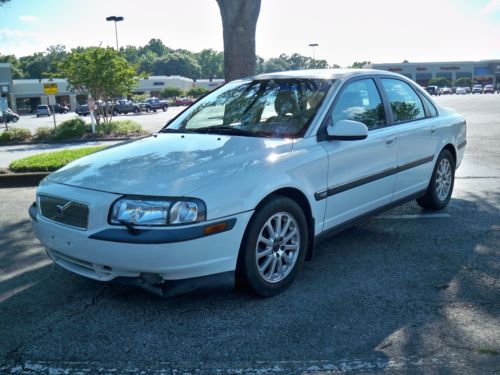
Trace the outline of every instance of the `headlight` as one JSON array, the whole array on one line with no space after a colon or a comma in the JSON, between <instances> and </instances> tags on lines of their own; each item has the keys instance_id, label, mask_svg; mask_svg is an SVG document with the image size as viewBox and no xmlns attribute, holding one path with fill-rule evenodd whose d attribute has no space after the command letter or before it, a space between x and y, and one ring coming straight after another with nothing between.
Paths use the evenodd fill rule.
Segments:
<instances>
[{"instance_id":1,"label":"headlight","mask_svg":"<svg viewBox=\"0 0 500 375\"><path fill-rule=\"evenodd\" d=\"M110 224L120 224L123 222L128 222L135 225L148 226L165 226L170 224L174 225L195 223L206 220L206 209L205 205L201 200L195 199L168 199L137 197L126 197L116 201L111 208L110 219Z\"/></svg>"}]
</instances>

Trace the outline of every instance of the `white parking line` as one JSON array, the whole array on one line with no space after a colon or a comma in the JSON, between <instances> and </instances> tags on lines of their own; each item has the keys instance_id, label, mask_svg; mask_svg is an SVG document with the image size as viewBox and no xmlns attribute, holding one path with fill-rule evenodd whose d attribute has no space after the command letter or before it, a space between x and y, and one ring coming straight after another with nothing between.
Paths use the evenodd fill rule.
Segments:
<instances>
[{"instance_id":1,"label":"white parking line","mask_svg":"<svg viewBox=\"0 0 500 375\"><path fill-rule=\"evenodd\" d=\"M417 214L395 215L382 215L377 217L377 219L388 219L392 220L409 219L427 219L444 218L448 218L452 217L449 214L445 213L435 213L433 214Z\"/></svg>"}]
</instances>

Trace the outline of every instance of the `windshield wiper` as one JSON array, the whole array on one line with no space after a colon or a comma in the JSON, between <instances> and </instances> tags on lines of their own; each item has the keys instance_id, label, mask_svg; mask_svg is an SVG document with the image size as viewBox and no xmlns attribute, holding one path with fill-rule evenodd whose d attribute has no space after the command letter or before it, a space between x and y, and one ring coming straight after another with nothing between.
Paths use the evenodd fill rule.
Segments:
<instances>
[{"instance_id":1,"label":"windshield wiper","mask_svg":"<svg viewBox=\"0 0 500 375\"><path fill-rule=\"evenodd\" d=\"M235 126L219 125L217 126L213 126L202 128L195 129L197 133L216 134L226 134L246 136L257 137L270 137L270 135L266 133L260 132L254 132L234 127Z\"/></svg>"},{"instance_id":2,"label":"windshield wiper","mask_svg":"<svg viewBox=\"0 0 500 375\"><path fill-rule=\"evenodd\" d=\"M183 129L167 128L163 128L158 132L161 133L194 133L194 131L190 129Z\"/></svg>"}]
</instances>

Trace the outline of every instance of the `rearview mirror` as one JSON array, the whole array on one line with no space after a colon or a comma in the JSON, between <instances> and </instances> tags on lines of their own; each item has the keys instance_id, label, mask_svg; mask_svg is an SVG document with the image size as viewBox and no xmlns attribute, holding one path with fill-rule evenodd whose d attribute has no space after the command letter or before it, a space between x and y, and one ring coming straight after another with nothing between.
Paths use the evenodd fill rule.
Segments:
<instances>
[{"instance_id":1,"label":"rearview mirror","mask_svg":"<svg viewBox=\"0 0 500 375\"><path fill-rule=\"evenodd\" d=\"M341 120L335 123L331 122L327 128L328 139L333 140L342 140L346 141L361 140L367 138L368 134L368 129L366 125L362 123L357 121L347 120Z\"/></svg>"}]
</instances>

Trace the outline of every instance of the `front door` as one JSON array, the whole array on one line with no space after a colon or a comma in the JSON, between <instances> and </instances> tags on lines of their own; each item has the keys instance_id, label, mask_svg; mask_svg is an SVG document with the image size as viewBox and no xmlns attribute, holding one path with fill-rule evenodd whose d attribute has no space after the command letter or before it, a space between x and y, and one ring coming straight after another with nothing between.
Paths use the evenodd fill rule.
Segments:
<instances>
[{"instance_id":1,"label":"front door","mask_svg":"<svg viewBox=\"0 0 500 375\"><path fill-rule=\"evenodd\" d=\"M333 126L340 120L352 120L362 122L368 127L369 133L367 139L352 141L336 141L326 140L321 143L328 153L329 164L328 171L328 190L316 193L317 199L327 199L327 205L323 230L327 230L352 219L390 203L391 201L396 177L394 172L397 165L398 138L396 127L387 126L386 109L382 101L381 96L373 79L367 78L347 82L341 90L332 110L331 119Z\"/></svg>"}]
</instances>

